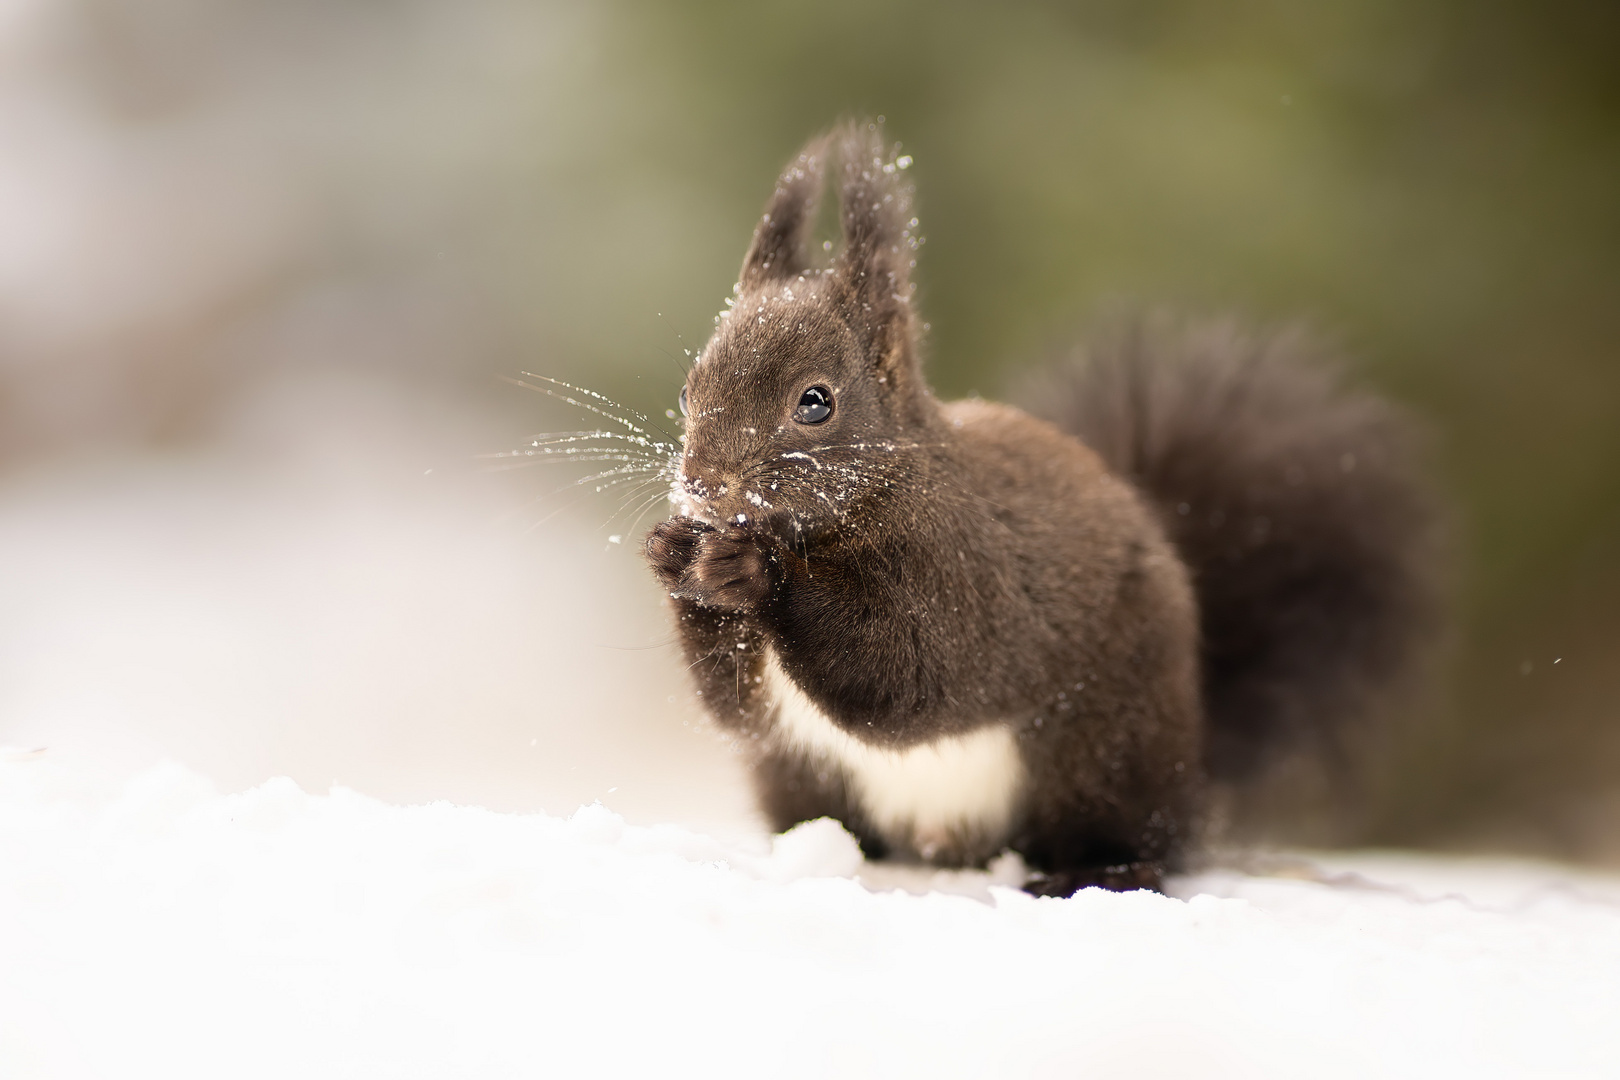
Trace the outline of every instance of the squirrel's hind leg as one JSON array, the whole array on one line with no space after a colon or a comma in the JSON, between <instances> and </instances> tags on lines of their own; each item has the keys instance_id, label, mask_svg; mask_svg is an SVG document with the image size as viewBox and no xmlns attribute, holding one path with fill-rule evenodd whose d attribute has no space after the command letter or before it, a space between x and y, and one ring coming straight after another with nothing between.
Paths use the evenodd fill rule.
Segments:
<instances>
[{"instance_id":1,"label":"squirrel's hind leg","mask_svg":"<svg viewBox=\"0 0 1620 1080\"><path fill-rule=\"evenodd\" d=\"M835 763L788 749L773 749L763 753L753 762L753 779L759 804L774 832L781 832L803 822L827 816L837 820L854 835L866 859L881 859L890 854L889 846L865 818L848 787L843 771Z\"/></svg>"},{"instance_id":2,"label":"squirrel's hind leg","mask_svg":"<svg viewBox=\"0 0 1620 1080\"><path fill-rule=\"evenodd\" d=\"M1164 876L1181 868L1184 857L1185 822L1173 824L1185 816L1167 807L1101 823L1088 814L1045 821L1045 828L1032 828L1013 843L1033 871L1023 890L1034 895L1067 897L1089 886L1115 891L1150 890L1162 893Z\"/></svg>"},{"instance_id":3,"label":"squirrel's hind leg","mask_svg":"<svg viewBox=\"0 0 1620 1080\"><path fill-rule=\"evenodd\" d=\"M1148 890L1162 893L1165 868L1163 864L1151 859L1109 865L1034 874L1023 886L1024 891L1037 896L1067 897L1087 887L1098 887L1112 891Z\"/></svg>"}]
</instances>

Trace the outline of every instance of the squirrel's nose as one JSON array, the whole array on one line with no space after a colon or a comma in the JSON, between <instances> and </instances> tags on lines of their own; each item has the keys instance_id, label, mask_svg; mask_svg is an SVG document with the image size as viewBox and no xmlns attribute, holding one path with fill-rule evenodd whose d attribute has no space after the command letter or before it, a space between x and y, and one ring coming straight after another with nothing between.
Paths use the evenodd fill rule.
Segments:
<instances>
[{"instance_id":1,"label":"squirrel's nose","mask_svg":"<svg viewBox=\"0 0 1620 1080\"><path fill-rule=\"evenodd\" d=\"M720 498L726 495L736 483L737 477L734 470L714 468L698 468L683 465L680 475L680 482L687 493L697 498L708 499Z\"/></svg>"},{"instance_id":2,"label":"squirrel's nose","mask_svg":"<svg viewBox=\"0 0 1620 1080\"><path fill-rule=\"evenodd\" d=\"M678 482L682 492L686 497L686 505L682 511L688 515L703 520L709 520L714 514L714 502L727 496L736 482L736 477L722 472L706 470L688 470L683 468L678 477Z\"/></svg>"},{"instance_id":3,"label":"squirrel's nose","mask_svg":"<svg viewBox=\"0 0 1620 1080\"><path fill-rule=\"evenodd\" d=\"M683 474L680 479L683 490L688 494L696 498L707 499L722 496L728 491L729 485L721 480L706 478L700 475L691 475Z\"/></svg>"}]
</instances>

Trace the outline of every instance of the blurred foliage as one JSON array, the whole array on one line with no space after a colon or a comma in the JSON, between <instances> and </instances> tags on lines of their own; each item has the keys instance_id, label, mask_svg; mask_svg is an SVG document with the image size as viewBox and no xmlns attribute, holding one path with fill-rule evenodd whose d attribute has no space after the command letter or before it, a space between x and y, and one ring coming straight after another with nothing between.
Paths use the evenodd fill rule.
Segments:
<instances>
[{"instance_id":1,"label":"blurred foliage","mask_svg":"<svg viewBox=\"0 0 1620 1080\"><path fill-rule=\"evenodd\" d=\"M999 388L1005 367L1038 356L1112 296L1200 311L1237 309L1262 322L1305 317L1360 357L1367 377L1432 421L1444 485L1457 501L1459 617L1454 696L1445 719L1413 731L1380 789L1368 840L1510 842L1527 848L1620 857L1620 556L1620 63L1620 9L1609 3L1252 2L1221 5L1169 2L635 6L619 12L609 59L647 157L716 201L728 226L714 265L694 260L683 313L723 291L771 176L804 136L840 114L887 114L890 132L915 154L926 245L918 272L936 385L947 394Z\"/></svg>"},{"instance_id":2,"label":"blurred foliage","mask_svg":"<svg viewBox=\"0 0 1620 1080\"><path fill-rule=\"evenodd\" d=\"M661 412L679 383L668 358L704 339L775 173L806 137L843 115L881 115L915 159L925 246L918 273L935 385L945 394L997 391L1011 370L1069 337L1099 305L1120 297L1198 312L1237 310L1260 322L1306 318L1358 357L1364 377L1432 421L1442 482L1457 506L1459 606L1450 704L1402 741L1376 793L1368 840L1486 844L1620 861L1620 11L1613 2L1463 0L1096 0L1090 3L828 2L536 4L482 0L461 4L78 0L47 53L78 112L94 111L103 137L150 146L191 138L178 171L202 169L211 195L252 186L211 172L233 161L276 196L224 204L233 221L279 206L270 253L176 316L117 324L105 336L155 360L138 369L153 420L132 439L201 429L235 384L250 386L345 314L343 359L385 379L424 379L504 410L493 444L534 422L533 404L491 391L491 375L528 368L573 378ZM67 365L95 365L107 348L52 346Z\"/></svg>"}]
</instances>

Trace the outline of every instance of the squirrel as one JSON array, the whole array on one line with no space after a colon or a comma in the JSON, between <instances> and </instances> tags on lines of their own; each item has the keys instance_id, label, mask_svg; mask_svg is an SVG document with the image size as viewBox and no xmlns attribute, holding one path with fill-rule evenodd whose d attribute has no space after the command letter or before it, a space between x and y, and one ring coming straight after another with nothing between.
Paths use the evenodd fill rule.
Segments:
<instances>
[{"instance_id":1,"label":"squirrel","mask_svg":"<svg viewBox=\"0 0 1620 1080\"><path fill-rule=\"evenodd\" d=\"M1030 390L1031 411L979 399L941 403L925 383L911 274L919 244L906 166L875 124L852 122L810 142L785 169L754 231L735 290L679 394L685 429L670 495L674 513L647 534L644 551L670 602L686 658L712 719L744 746L762 811L776 830L827 815L845 824L867 855L973 867L1010 848L1033 870L1029 891L1065 896L1084 886L1157 889L1196 844L1212 783L1240 783L1262 772L1282 749L1344 729L1406 671L1433 600L1423 554L1433 510L1412 462L1410 425L1385 401L1346 388L1297 335L1246 336L1232 325L1141 324L1058 365ZM842 244L819 266L808 244L827 173L835 177Z\"/></svg>"}]
</instances>

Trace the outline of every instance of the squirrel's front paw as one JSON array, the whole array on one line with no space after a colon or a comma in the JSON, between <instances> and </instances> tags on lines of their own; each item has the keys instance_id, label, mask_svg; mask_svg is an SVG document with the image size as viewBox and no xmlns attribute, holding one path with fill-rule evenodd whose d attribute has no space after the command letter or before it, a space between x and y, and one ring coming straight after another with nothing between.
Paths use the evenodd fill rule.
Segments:
<instances>
[{"instance_id":1,"label":"squirrel's front paw","mask_svg":"<svg viewBox=\"0 0 1620 1080\"><path fill-rule=\"evenodd\" d=\"M723 532L707 531L699 538L696 552L677 589L677 594L690 598L705 606L730 610L741 610L759 603L769 595L775 582L776 560L762 539L755 535L737 530Z\"/></svg>"},{"instance_id":2,"label":"squirrel's front paw","mask_svg":"<svg viewBox=\"0 0 1620 1080\"><path fill-rule=\"evenodd\" d=\"M681 580L697 553L699 542L704 533L713 530L689 518L675 517L660 522L649 532L644 545L646 555L655 574L666 589L673 591L679 587Z\"/></svg>"}]
</instances>

